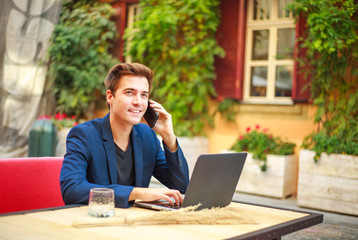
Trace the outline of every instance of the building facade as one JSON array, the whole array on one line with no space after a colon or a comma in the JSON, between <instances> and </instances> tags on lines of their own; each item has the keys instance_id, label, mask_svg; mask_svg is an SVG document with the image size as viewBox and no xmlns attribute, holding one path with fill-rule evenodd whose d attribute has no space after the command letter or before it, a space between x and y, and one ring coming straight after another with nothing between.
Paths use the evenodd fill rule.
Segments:
<instances>
[{"instance_id":1,"label":"building facade","mask_svg":"<svg viewBox=\"0 0 358 240\"><path fill-rule=\"evenodd\" d=\"M215 120L215 128L208 128L209 148L209 153L217 153L229 148L238 137L249 127L253 128L257 126L268 129L274 136L280 136L296 143L296 155L304 137L316 129L313 120L315 109L310 102L309 77L303 74L299 62L300 56L305 55L305 50L299 48L299 40L304 37L305 19L301 17L297 17L285 7L293 0L221 0L219 6L221 14L221 22L217 32L217 40L220 46L224 49L226 54L224 58L217 58L215 63L216 75L215 87L219 98L214 100L212 105L214 109L220 99L229 98L238 101L237 112L234 122L228 122L218 115ZM120 37L113 52L122 61L131 61L123 56L124 43L122 37L126 28L131 26L140 13L140 8L137 0L119 0L110 2L117 11L115 19Z\"/></svg>"}]
</instances>

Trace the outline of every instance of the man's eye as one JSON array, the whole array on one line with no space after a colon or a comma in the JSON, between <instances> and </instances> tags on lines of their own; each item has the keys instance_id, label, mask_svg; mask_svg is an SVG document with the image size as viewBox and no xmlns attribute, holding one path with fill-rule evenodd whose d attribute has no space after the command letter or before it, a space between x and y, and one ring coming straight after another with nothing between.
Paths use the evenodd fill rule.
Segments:
<instances>
[{"instance_id":1,"label":"man's eye","mask_svg":"<svg viewBox=\"0 0 358 240\"><path fill-rule=\"evenodd\" d=\"M133 95L133 92L131 91L126 91L126 93L125 91L126 95Z\"/></svg>"},{"instance_id":2,"label":"man's eye","mask_svg":"<svg viewBox=\"0 0 358 240\"><path fill-rule=\"evenodd\" d=\"M142 94L143 99L144 98L148 98L148 94Z\"/></svg>"}]
</instances>

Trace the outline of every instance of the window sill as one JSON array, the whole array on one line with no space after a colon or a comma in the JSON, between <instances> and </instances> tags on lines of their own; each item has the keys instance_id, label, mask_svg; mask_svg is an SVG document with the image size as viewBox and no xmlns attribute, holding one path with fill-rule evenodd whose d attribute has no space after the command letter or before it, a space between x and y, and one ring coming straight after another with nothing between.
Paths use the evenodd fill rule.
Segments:
<instances>
[{"instance_id":1,"label":"window sill","mask_svg":"<svg viewBox=\"0 0 358 240\"><path fill-rule=\"evenodd\" d=\"M308 104L300 103L290 103L292 104L281 102L277 103L277 102L272 103L267 101L261 104L257 102L253 102L243 101L238 106L238 114L248 115L255 116L270 117L279 118L284 117L301 118L306 119L308 115Z\"/></svg>"},{"instance_id":2,"label":"window sill","mask_svg":"<svg viewBox=\"0 0 358 240\"><path fill-rule=\"evenodd\" d=\"M254 105L294 105L294 103L292 99L273 100L258 100L254 99L256 100L244 100L240 101L241 104Z\"/></svg>"}]
</instances>

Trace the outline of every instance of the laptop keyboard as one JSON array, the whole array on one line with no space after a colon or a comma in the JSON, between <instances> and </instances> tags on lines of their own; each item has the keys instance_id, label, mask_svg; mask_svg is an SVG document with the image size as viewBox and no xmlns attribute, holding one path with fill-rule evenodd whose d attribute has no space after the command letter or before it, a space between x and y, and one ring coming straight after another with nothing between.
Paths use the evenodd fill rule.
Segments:
<instances>
[{"instance_id":1,"label":"laptop keyboard","mask_svg":"<svg viewBox=\"0 0 358 240\"><path fill-rule=\"evenodd\" d=\"M158 201L154 204L158 205L168 208L174 209L178 209L181 208L181 205L170 205L169 202L165 201Z\"/></svg>"},{"instance_id":2,"label":"laptop keyboard","mask_svg":"<svg viewBox=\"0 0 358 240\"><path fill-rule=\"evenodd\" d=\"M181 208L181 205L169 205L168 203L167 207L173 209L177 209Z\"/></svg>"}]
</instances>

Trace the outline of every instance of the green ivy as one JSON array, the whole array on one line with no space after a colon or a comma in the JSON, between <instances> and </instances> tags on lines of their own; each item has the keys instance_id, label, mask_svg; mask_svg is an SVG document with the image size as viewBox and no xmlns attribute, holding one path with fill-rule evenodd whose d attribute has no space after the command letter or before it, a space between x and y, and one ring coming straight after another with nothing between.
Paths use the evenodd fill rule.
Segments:
<instances>
[{"instance_id":1,"label":"green ivy","mask_svg":"<svg viewBox=\"0 0 358 240\"><path fill-rule=\"evenodd\" d=\"M143 0L139 3L142 9L139 21L135 22L134 29L127 29L125 37L127 41L127 50L126 55L130 55L133 61L141 62L154 70L155 76L151 97L163 104L167 111L171 113L176 134L182 136L204 135L205 124L213 125L213 118L209 111L208 98L217 96L212 82L215 78L214 56L224 57L224 50L219 47L215 38L215 34L220 21L219 4L219 0L200 0L196 1L182 0Z\"/></svg>"},{"instance_id":2,"label":"green ivy","mask_svg":"<svg viewBox=\"0 0 358 240\"><path fill-rule=\"evenodd\" d=\"M318 160L321 152L334 153L358 154L358 75L358 2L353 0L296 0L290 8L296 11L307 19L307 23L308 29L302 47L307 49L307 54L304 62L308 63L310 67L307 73L311 75L311 94L314 104L317 108L314 121L319 124L318 130L305 138L302 147L315 150L317 154L314 160Z\"/></svg>"},{"instance_id":3,"label":"green ivy","mask_svg":"<svg viewBox=\"0 0 358 240\"><path fill-rule=\"evenodd\" d=\"M98 96L103 96L105 91L103 81L110 67L115 64L115 60L112 55L108 52L112 45L111 42L116 36L117 32L114 22L110 20L114 9L108 4L95 1L85 0L78 1L64 1L59 22L55 27L49 52L50 56L49 78L54 84L53 91L56 98L57 107L56 111L79 117L90 117L94 109L94 104Z\"/></svg>"},{"instance_id":4,"label":"green ivy","mask_svg":"<svg viewBox=\"0 0 358 240\"><path fill-rule=\"evenodd\" d=\"M213 114L213 115L217 115L215 114L220 113L223 119L224 118L226 121L231 122L235 122L236 117L238 113L237 110L236 106L240 104L239 103L237 100L228 98L222 99L224 100L219 99L217 107Z\"/></svg>"}]
</instances>

